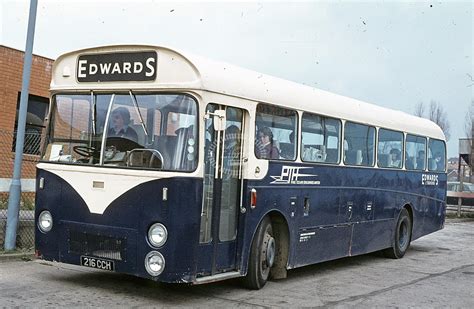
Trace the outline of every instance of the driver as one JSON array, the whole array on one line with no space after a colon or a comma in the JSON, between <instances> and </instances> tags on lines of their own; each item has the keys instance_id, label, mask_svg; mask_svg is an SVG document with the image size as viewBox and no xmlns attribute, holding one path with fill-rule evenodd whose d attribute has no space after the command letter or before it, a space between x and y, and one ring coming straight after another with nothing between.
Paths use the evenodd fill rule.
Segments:
<instances>
[{"instance_id":1,"label":"driver","mask_svg":"<svg viewBox=\"0 0 474 309\"><path fill-rule=\"evenodd\" d=\"M130 122L130 113L128 109L124 107L117 107L112 113L111 117L112 125L108 131L108 137L120 137L135 141L136 143L138 140L138 136L134 129L128 126Z\"/></svg>"}]
</instances>

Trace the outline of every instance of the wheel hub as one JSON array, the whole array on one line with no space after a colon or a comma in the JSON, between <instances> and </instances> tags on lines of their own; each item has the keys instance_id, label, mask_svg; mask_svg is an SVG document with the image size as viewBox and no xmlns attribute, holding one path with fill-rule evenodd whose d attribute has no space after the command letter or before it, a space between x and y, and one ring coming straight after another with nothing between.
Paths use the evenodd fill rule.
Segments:
<instances>
[{"instance_id":1,"label":"wheel hub","mask_svg":"<svg viewBox=\"0 0 474 309\"><path fill-rule=\"evenodd\" d=\"M266 263L268 268L270 268L273 266L275 258L275 242L274 238L269 235L268 234L268 239L266 249Z\"/></svg>"},{"instance_id":2,"label":"wheel hub","mask_svg":"<svg viewBox=\"0 0 474 309\"><path fill-rule=\"evenodd\" d=\"M408 235L407 237L408 232L408 228L405 222L402 222L401 226L400 224L399 235L399 244L401 248L405 247L407 241Z\"/></svg>"}]
</instances>

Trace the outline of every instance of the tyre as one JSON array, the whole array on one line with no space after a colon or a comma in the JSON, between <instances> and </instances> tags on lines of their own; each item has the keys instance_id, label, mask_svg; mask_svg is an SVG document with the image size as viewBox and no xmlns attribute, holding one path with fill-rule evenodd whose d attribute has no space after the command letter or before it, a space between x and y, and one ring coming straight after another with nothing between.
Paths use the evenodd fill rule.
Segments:
<instances>
[{"instance_id":1,"label":"tyre","mask_svg":"<svg viewBox=\"0 0 474 309\"><path fill-rule=\"evenodd\" d=\"M409 214L406 208L403 208L400 213L395 227L394 236L392 240L392 247L384 250L383 252L385 256L391 258L395 259L399 259L403 257L408 249L410 245L412 234L412 222Z\"/></svg>"},{"instance_id":2,"label":"tyre","mask_svg":"<svg viewBox=\"0 0 474 309\"><path fill-rule=\"evenodd\" d=\"M244 279L244 285L248 288L257 290L262 288L266 283L270 275L270 272L275 260L276 248L276 243L270 218L269 217L265 217L259 226L253 240L250 253L247 275Z\"/></svg>"}]
</instances>

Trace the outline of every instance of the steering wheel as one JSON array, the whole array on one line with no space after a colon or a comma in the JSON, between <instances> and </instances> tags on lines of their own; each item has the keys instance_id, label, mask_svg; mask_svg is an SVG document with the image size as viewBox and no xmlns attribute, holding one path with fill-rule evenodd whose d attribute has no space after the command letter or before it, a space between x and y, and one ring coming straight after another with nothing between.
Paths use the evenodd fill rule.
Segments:
<instances>
[{"instance_id":1,"label":"steering wheel","mask_svg":"<svg viewBox=\"0 0 474 309\"><path fill-rule=\"evenodd\" d=\"M126 161L128 166L138 167L142 167L163 169L164 163L163 156L158 150L154 149L148 149L141 148L137 149L132 149L127 155ZM134 159L136 155L138 160Z\"/></svg>"},{"instance_id":2,"label":"steering wheel","mask_svg":"<svg viewBox=\"0 0 474 309\"><path fill-rule=\"evenodd\" d=\"M151 156L149 164L150 169L151 168L153 168L156 160L157 158L159 161L159 167L157 168L163 169L164 167L164 160L162 154L157 150L155 149L151 151Z\"/></svg>"},{"instance_id":3,"label":"steering wheel","mask_svg":"<svg viewBox=\"0 0 474 309\"><path fill-rule=\"evenodd\" d=\"M73 146L73 151L82 156L88 158L93 156L96 152L96 148L88 146L84 146L76 145L77 146Z\"/></svg>"}]
</instances>

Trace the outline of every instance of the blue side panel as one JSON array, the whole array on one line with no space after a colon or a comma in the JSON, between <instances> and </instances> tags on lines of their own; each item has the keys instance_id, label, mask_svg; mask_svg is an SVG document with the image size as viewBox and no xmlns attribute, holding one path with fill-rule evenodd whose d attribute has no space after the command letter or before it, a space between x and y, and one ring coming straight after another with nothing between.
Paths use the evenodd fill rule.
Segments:
<instances>
[{"instance_id":1,"label":"blue side panel","mask_svg":"<svg viewBox=\"0 0 474 309\"><path fill-rule=\"evenodd\" d=\"M291 242L289 266L291 268L342 257L367 253L383 249L391 246L395 224L402 207L407 206L413 217L413 240L442 228L444 223L446 190L446 174L440 174L364 168L315 165L278 162L270 162L268 175L261 181L248 181L246 188L246 197L253 187L257 190L257 208L248 212L244 244L250 244L255 230L263 215L272 210L281 212L289 224ZM423 174L436 175L436 183L422 182ZM243 253L244 260L250 248L245 247Z\"/></svg>"},{"instance_id":2,"label":"blue side panel","mask_svg":"<svg viewBox=\"0 0 474 309\"><path fill-rule=\"evenodd\" d=\"M328 226L301 230L299 239L297 239L295 251L294 263L293 267L303 266L310 264L339 258L343 256L347 256L349 251L351 232L351 227L347 225L338 225L336 226Z\"/></svg>"}]
</instances>

